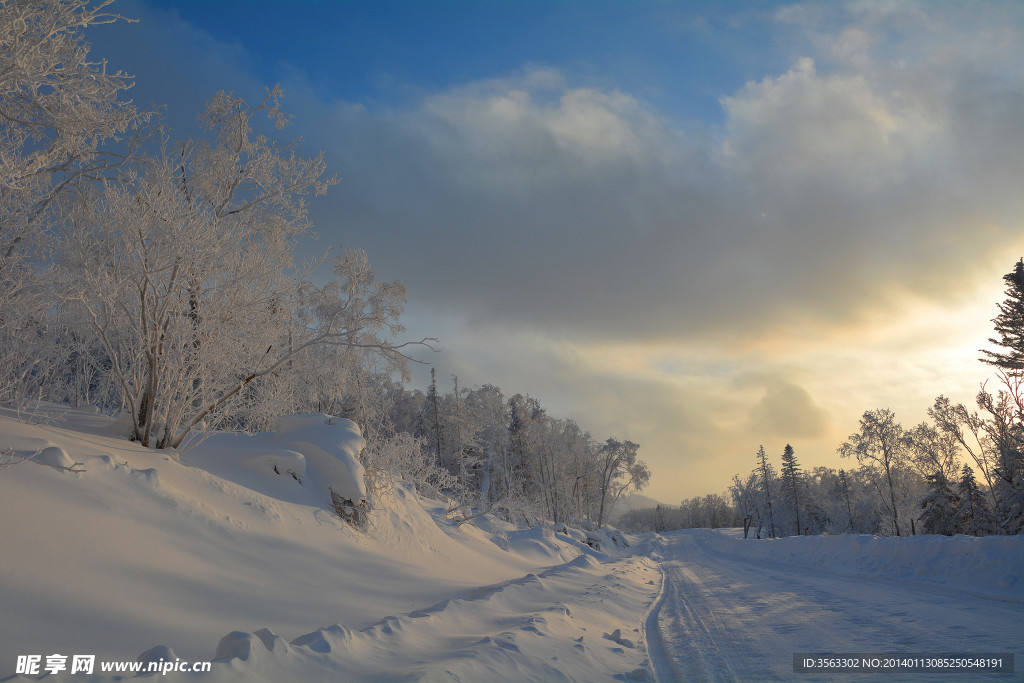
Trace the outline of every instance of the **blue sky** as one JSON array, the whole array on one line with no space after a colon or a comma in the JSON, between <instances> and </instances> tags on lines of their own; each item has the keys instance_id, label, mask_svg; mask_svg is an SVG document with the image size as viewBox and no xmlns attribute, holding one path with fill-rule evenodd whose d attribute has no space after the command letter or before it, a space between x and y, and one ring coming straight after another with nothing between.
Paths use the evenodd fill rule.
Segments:
<instances>
[{"instance_id":1,"label":"blue sky","mask_svg":"<svg viewBox=\"0 0 1024 683\"><path fill-rule=\"evenodd\" d=\"M891 407L907 428L918 423L939 393L969 404L988 370L977 361L1001 295L1001 277L1024 252L1024 4L1017 2L923 2L884 0L818 3L698 2L209 2L122 0L114 8L140 21L92 29L93 53L136 75L135 101L160 103L177 136L195 135L195 116L211 93L227 88L252 101L277 82L309 152L320 150L343 181L311 206L319 241L303 243L304 254L340 244L365 248L380 277L403 280L411 292L404 319L411 337L439 336L443 352L428 357L442 378L457 372L462 387L489 383L538 397L555 414L575 418L599 440L611 436L637 441L654 474L649 492L666 502L724 489L734 473L748 472L760 444L776 457L791 442L804 466L844 466L834 452L865 410Z\"/></svg>"},{"instance_id":2,"label":"blue sky","mask_svg":"<svg viewBox=\"0 0 1024 683\"><path fill-rule=\"evenodd\" d=\"M147 5L174 13L222 41L246 47L245 67L266 80L278 79L290 69L301 69L323 97L394 106L433 91L521 70L531 64L557 68L571 74L578 83L632 91L682 121L721 120L719 97L775 67L783 68L802 37L771 34L763 30L765 18L770 16L779 3L703 3L576 1L380 1L309 0L295 3L234 0L197 1L155 0Z\"/></svg>"}]
</instances>

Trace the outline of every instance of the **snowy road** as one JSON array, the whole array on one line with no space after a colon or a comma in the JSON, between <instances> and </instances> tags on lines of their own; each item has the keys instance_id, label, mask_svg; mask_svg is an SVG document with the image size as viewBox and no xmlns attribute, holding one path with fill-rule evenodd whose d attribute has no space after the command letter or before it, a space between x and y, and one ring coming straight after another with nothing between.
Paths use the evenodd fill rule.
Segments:
<instances>
[{"instance_id":1,"label":"snowy road","mask_svg":"<svg viewBox=\"0 0 1024 683\"><path fill-rule=\"evenodd\" d=\"M1016 653L1019 660L1024 647L1024 602L1011 596L985 596L952 586L889 578L882 573L833 571L743 555L743 545L703 530L669 533L653 541L650 553L660 562L665 582L646 624L650 664L658 681L836 680L837 675L794 674L793 653ZM914 674L868 676L849 674L859 680L913 680ZM1016 674L989 674L987 678L1019 680L1024 661L1017 660ZM935 674L920 674L918 679L936 681ZM951 678L966 680L962 673Z\"/></svg>"}]
</instances>

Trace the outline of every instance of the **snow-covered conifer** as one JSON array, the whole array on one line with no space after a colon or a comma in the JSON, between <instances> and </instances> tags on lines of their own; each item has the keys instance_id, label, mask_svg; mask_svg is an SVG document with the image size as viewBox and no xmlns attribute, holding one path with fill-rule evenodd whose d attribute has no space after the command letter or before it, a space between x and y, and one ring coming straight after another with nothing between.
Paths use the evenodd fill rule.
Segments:
<instances>
[{"instance_id":1,"label":"snow-covered conifer","mask_svg":"<svg viewBox=\"0 0 1024 683\"><path fill-rule=\"evenodd\" d=\"M773 467L767 461L767 457L763 445L761 445L757 454L757 471L760 477L760 484L765 507L765 516L768 522L769 528L769 532L772 539L776 537L776 531L774 513L772 505L772 492L775 486L774 481L775 476ZM758 538L760 538L760 524L758 530Z\"/></svg>"},{"instance_id":2,"label":"snow-covered conifer","mask_svg":"<svg viewBox=\"0 0 1024 683\"><path fill-rule=\"evenodd\" d=\"M787 444L781 457L782 461L781 470L781 489L794 520L794 529L797 535L803 534L801 527L801 509L803 502L805 486L802 473L793 448L790 444Z\"/></svg>"},{"instance_id":3,"label":"snow-covered conifer","mask_svg":"<svg viewBox=\"0 0 1024 683\"><path fill-rule=\"evenodd\" d=\"M998 338L990 338L989 342L1006 350L982 350L982 361L1007 372L1024 371L1024 257L1014 265L1013 271L1002 276L1006 283L1005 300L997 305L1000 312L993 321Z\"/></svg>"},{"instance_id":4,"label":"snow-covered conifer","mask_svg":"<svg viewBox=\"0 0 1024 683\"><path fill-rule=\"evenodd\" d=\"M929 484L928 492L921 502L921 512L920 517L923 532L929 534L953 535L956 531L957 499L951 488L944 472L940 469L925 478Z\"/></svg>"},{"instance_id":5,"label":"snow-covered conifer","mask_svg":"<svg viewBox=\"0 0 1024 683\"><path fill-rule=\"evenodd\" d=\"M962 470L957 489L957 495L959 499L959 507L952 521L956 532L970 535L979 536L996 533L997 527L997 521L987 503L987 499L980 489L972 469L965 464Z\"/></svg>"}]
</instances>

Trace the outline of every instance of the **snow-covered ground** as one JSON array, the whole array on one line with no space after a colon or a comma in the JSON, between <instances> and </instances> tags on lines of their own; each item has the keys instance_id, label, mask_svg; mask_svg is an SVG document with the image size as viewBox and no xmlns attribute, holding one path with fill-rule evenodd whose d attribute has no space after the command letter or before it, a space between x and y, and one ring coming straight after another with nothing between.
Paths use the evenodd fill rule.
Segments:
<instances>
[{"instance_id":1,"label":"snow-covered ground","mask_svg":"<svg viewBox=\"0 0 1024 683\"><path fill-rule=\"evenodd\" d=\"M794 653L891 654L1016 653L1015 674L937 675L941 680L1024 679L1024 538L989 538L920 536L911 538L879 538L868 536L800 537L771 540L745 540L733 533L704 530L672 532L650 542L649 551L664 573L664 587L647 622L653 668L659 680L834 680L844 676L793 673ZM936 680L935 673L868 674L846 674L856 680Z\"/></svg>"},{"instance_id":2,"label":"snow-covered ground","mask_svg":"<svg viewBox=\"0 0 1024 683\"><path fill-rule=\"evenodd\" d=\"M445 517L445 504L419 498L411 488L398 487L384 509L373 511L366 532L353 530L336 516L326 489L329 470L308 454L330 451L322 434L312 450L307 437L216 435L181 456L144 450L118 434L114 422L99 414L44 407L26 423L9 410L0 411L0 447L16 451L0 469L0 679L15 675L18 656L91 655L100 661L130 661L160 645L151 657L190 662L219 659L201 680L387 680L413 678L448 680L606 680L641 669L646 657L639 626L658 588L658 571L650 560L621 552L606 534L603 553L590 549L582 532L556 533L550 528L517 529L487 518L459 527ZM18 461L35 451L43 451L31 461ZM344 456L345 438L333 449Z\"/></svg>"},{"instance_id":3,"label":"snow-covered ground","mask_svg":"<svg viewBox=\"0 0 1024 683\"><path fill-rule=\"evenodd\" d=\"M216 435L183 455L148 451L123 439L112 420L94 413L44 406L29 421L0 409L0 449L14 449L0 463L0 679L67 679L46 672L47 656L96 655L95 674L70 677L86 681L120 680L99 671L101 663L146 659L166 663L213 661L209 673L169 673L170 680L235 681L755 680L820 678L792 672L794 652L1015 652L1018 672L1024 669L1024 538L943 538L879 539L864 535L748 541L729 531L689 531L627 538L632 547L620 547L609 533L590 534L602 544L594 550L580 529L517 528L483 517L460 527L445 517L445 506L400 485L363 532L344 524L331 507L327 485L358 495L352 456L362 441L352 424L314 415L285 421L278 435ZM18 657L39 656L39 674L17 676Z\"/></svg>"}]
</instances>

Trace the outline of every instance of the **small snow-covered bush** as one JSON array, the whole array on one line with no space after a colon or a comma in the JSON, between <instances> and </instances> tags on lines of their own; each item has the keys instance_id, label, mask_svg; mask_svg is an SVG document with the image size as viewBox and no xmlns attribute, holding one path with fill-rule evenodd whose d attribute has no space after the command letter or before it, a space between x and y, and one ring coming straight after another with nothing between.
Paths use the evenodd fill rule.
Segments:
<instances>
[{"instance_id":1,"label":"small snow-covered bush","mask_svg":"<svg viewBox=\"0 0 1024 683\"><path fill-rule=\"evenodd\" d=\"M332 504L336 512L343 521L353 526L364 527L367 521L367 514L369 510L369 503L364 499L357 502L343 496L330 488Z\"/></svg>"},{"instance_id":2,"label":"small snow-covered bush","mask_svg":"<svg viewBox=\"0 0 1024 683\"><path fill-rule=\"evenodd\" d=\"M445 498L444 491L454 489L458 484L457 478L439 465L429 453L423 453L423 440L403 432L388 438L377 439L363 451L363 458L371 500L375 500L391 491L395 480L403 480L413 484L421 494L431 498Z\"/></svg>"}]
</instances>

